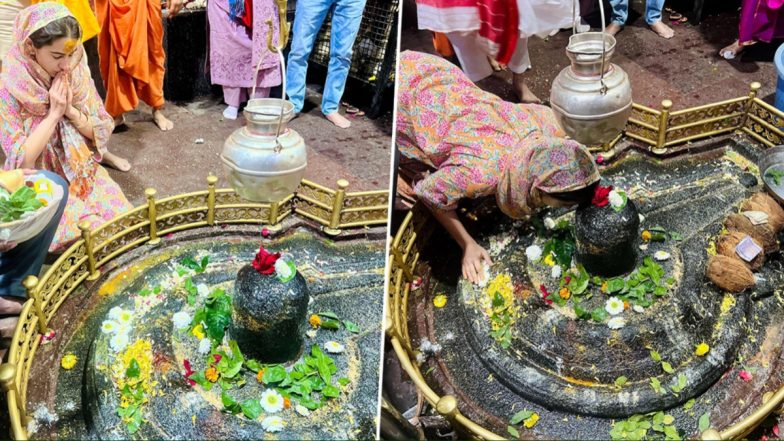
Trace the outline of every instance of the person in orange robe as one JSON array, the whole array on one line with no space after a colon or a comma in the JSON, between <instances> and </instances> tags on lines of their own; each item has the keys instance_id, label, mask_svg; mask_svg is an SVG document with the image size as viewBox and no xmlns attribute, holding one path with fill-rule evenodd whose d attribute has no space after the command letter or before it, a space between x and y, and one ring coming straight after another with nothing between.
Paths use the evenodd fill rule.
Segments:
<instances>
[{"instance_id":1,"label":"person in orange robe","mask_svg":"<svg viewBox=\"0 0 784 441\"><path fill-rule=\"evenodd\" d=\"M165 67L165 56L163 48L162 6L160 0L96 0L95 4L98 19L101 29L98 42L101 74L105 84L106 91L105 108L115 120L115 127L124 124L123 114L136 108L140 99L153 108L153 120L161 130L167 131L173 128L173 123L163 115L162 109L164 105L163 86ZM183 0L167 0L168 18L175 16L183 6Z\"/></svg>"}]
</instances>

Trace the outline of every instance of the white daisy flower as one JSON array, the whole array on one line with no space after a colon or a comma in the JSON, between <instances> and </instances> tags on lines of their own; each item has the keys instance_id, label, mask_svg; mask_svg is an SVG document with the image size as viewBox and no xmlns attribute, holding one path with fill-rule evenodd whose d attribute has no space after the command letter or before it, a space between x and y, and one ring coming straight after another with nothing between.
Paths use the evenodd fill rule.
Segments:
<instances>
[{"instance_id":1,"label":"white daisy flower","mask_svg":"<svg viewBox=\"0 0 784 441\"><path fill-rule=\"evenodd\" d=\"M616 330L624 327L626 323L624 318L620 316L617 316L610 319L607 324L610 329L612 329Z\"/></svg>"},{"instance_id":2,"label":"white daisy flower","mask_svg":"<svg viewBox=\"0 0 784 441\"><path fill-rule=\"evenodd\" d=\"M642 306L638 305L633 305L632 308L635 312L642 313L644 313L645 309Z\"/></svg>"},{"instance_id":3,"label":"white daisy flower","mask_svg":"<svg viewBox=\"0 0 784 441\"><path fill-rule=\"evenodd\" d=\"M530 245L532 246L527 247L525 252L527 257L529 261L536 261L540 259L542 254L542 248L536 245Z\"/></svg>"},{"instance_id":4,"label":"white daisy flower","mask_svg":"<svg viewBox=\"0 0 784 441\"><path fill-rule=\"evenodd\" d=\"M293 272L288 262L284 259L279 259L275 262L274 266L277 277L283 280L288 280L293 276Z\"/></svg>"},{"instance_id":5,"label":"white daisy flower","mask_svg":"<svg viewBox=\"0 0 784 441\"><path fill-rule=\"evenodd\" d=\"M609 194L608 196L608 200L610 204L613 208L619 208L623 206L624 205L624 201L622 195L617 191L616 190L612 190Z\"/></svg>"},{"instance_id":6,"label":"white daisy flower","mask_svg":"<svg viewBox=\"0 0 784 441\"><path fill-rule=\"evenodd\" d=\"M276 390L272 389L266 389L262 394L260 402L262 407L266 413L275 413L283 409L284 405L284 399Z\"/></svg>"},{"instance_id":7,"label":"white daisy flower","mask_svg":"<svg viewBox=\"0 0 784 441\"><path fill-rule=\"evenodd\" d=\"M544 225L547 229L551 229L555 228L556 224L554 220L550 217L545 217L544 221Z\"/></svg>"},{"instance_id":8,"label":"white daisy flower","mask_svg":"<svg viewBox=\"0 0 784 441\"><path fill-rule=\"evenodd\" d=\"M262 421L262 425L263 429L267 432L279 432L285 427L286 423L282 418L275 416L268 416Z\"/></svg>"},{"instance_id":9,"label":"white daisy flower","mask_svg":"<svg viewBox=\"0 0 784 441\"><path fill-rule=\"evenodd\" d=\"M172 316L172 320L175 328L181 330L187 328L190 324L192 320L191 316L187 312L183 311L179 311Z\"/></svg>"},{"instance_id":10,"label":"white daisy flower","mask_svg":"<svg viewBox=\"0 0 784 441\"><path fill-rule=\"evenodd\" d=\"M125 310L121 310L118 315L117 320L120 324L129 324L131 321L133 317L133 313L131 311Z\"/></svg>"},{"instance_id":11,"label":"white daisy flower","mask_svg":"<svg viewBox=\"0 0 784 441\"><path fill-rule=\"evenodd\" d=\"M306 335L310 338L315 338L317 333L317 331L316 329L313 329L306 331Z\"/></svg>"},{"instance_id":12,"label":"white daisy flower","mask_svg":"<svg viewBox=\"0 0 784 441\"><path fill-rule=\"evenodd\" d=\"M124 333L120 333L113 336L110 341L110 346L113 351L118 352L124 350L127 346L129 342L129 338L128 334Z\"/></svg>"},{"instance_id":13,"label":"white daisy flower","mask_svg":"<svg viewBox=\"0 0 784 441\"><path fill-rule=\"evenodd\" d=\"M618 298L613 296L609 298L606 302L605 306L605 310L611 315L616 315L621 313L624 309L624 305L623 301Z\"/></svg>"},{"instance_id":14,"label":"white daisy flower","mask_svg":"<svg viewBox=\"0 0 784 441\"><path fill-rule=\"evenodd\" d=\"M341 344L335 341L329 341L324 344L324 348L330 353L342 353L345 349L345 347Z\"/></svg>"},{"instance_id":15,"label":"white daisy flower","mask_svg":"<svg viewBox=\"0 0 784 441\"><path fill-rule=\"evenodd\" d=\"M116 321L112 320L105 320L102 324L101 329L103 333L107 334L111 334L117 332L118 327L118 323Z\"/></svg>"},{"instance_id":16,"label":"white daisy flower","mask_svg":"<svg viewBox=\"0 0 784 441\"><path fill-rule=\"evenodd\" d=\"M663 261L667 260L671 257L670 253L669 253L665 251L658 251L654 253L654 259L658 261Z\"/></svg>"},{"instance_id":17,"label":"white daisy flower","mask_svg":"<svg viewBox=\"0 0 784 441\"><path fill-rule=\"evenodd\" d=\"M210 339L205 337L200 340L198 348L198 352L201 354L206 354L210 352L211 348L211 343Z\"/></svg>"},{"instance_id":18,"label":"white daisy flower","mask_svg":"<svg viewBox=\"0 0 784 441\"><path fill-rule=\"evenodd\" d=\"M118 323L115 332L115 334L122 334L129 335L132 328L131 328L130 324L126 323Z\"/></svg>"},{"instance_id":19,"label":"white daisy flower","mask_svg":"<svg viewBox=\"0 0 784 441\"><path fill-rule=\"evenodd\" d=\"M307 417L310 415L310 410L303 406L299 404L297 404L294 408L296 412L302 416Z\"/></svg>"},{"instance_id":20,"label":"white daisy flower","mask_svg":"<svg viewBox=\"0 0 784 441\"><path fill-rule=\"evenodd\" d=\"M561 277L562 273L562 269L560 265L554 265L551 270L551 276L553 279L557 279Z\"/></svg>"},{"instance_id":21,"label":"white daisy flower","mask_svg":"<svg viewBox=\"0 0 784 441\"><path fill-rule=\"evenodd\" d=\"M196 287L197 288L198 296L202 298L206 298L209 294L209 289L206 284L202 283L198 283Z\"/></svg>"},{"instance_id":22,"label":"white daisy flower","mask_svg":"<svg viewBox=\"0 0 784 441\"><path fill-rule=\"evenodd\" d=\"M116 306L112 308L111 308L108 315L110 319L115 320L119 320L120 315L123 311L122 307Z\"/></svg>"}]
</instances>

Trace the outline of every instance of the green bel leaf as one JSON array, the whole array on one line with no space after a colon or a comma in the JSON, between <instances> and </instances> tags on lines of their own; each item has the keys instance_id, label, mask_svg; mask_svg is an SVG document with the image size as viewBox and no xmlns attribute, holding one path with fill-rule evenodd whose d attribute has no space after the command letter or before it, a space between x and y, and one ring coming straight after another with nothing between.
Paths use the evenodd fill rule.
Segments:
<instances>
[{"instance_id":1,"label":"green bel leaf","mask_svg":"<svg viewBox=\"0 0 784 441\"><path fill-rule=\"evenodd\" d=\"M707 412L703 414L699 417L698 424L698 428L700 432L703 432L709 428L710 428L710 414L711 413Z\"/></svg>"},{"instance_id":2,"label":"green bel leaf","mask_svg":"<svg viewBox=\"0 0 784 441\"><path fill-rule=\"evenodd\" d=\"M511 426L508 426L507 429L508 433L514 437L515 438L519 438L519 436L520 436L518 431L515 427Z\"/></svg>"},{"instance_id":3,"label":"green bel leaf","mask_svg":"<svg viewBox=\"0 0 784 441\"><path fill-rule=\"evenodd\" d=\"M140 374L140 367L136 359L134 357L129 364L125 374L126 378L138 378Z\"/></svg>"},{"instance_id":4,"label":"green bel leaf","mask_svg":"<svg viewBox=\"0 0 784 441\"><path fill-rule=\"evenodd\" d=\"M619 376L621 377L616 378L614 382L614 383L617 387L621 387L626 384L628 380L627 377L623 376Z\"/></svg>"},{"instance_id":5,"label":"green bel leaf","mask_svg":"<svg viewBox=\"0 0 784 441\"><path fill-rule=\"evenodd\" d=\"M656 362L661 362L662 360L661 356L660 355L657 351L653 350L651 350L650 353L651 359Z\"/></svg>"},{"instance_id":6,"label":"green bel leaf","mask_svg":"<svg viewBox=\"0 0 784 441\"><path fill-rule=\"evenodd\" d=\"M243 401L240 405L242 412L248 419L255 420L262 412L262 407L258 399L250 399Z\"/></svg>"},{"instance_id":7,"label":"green bel leaf","mask_svg":"<svg viewBox=\"0 0 784 441\"><path fill-rule=\"evenodd\" d=\"M671 364L665 361L662 361L661 364L662 369L667 373L671 373L670 374L674 372L674 370L671 365Z\"/></svg>"},{"instance_id":8,"label":"green bel leaf","mask_svg":"<svg viewBox=\"0 0 784 441\"><path fill-rule=\"evenodd\" d=\"M344 319L343 324L348 331L356 334L360 333L360 327L356 324L350 321Z\"/></svg>"},{"instance_id":9,"label":"green bel leaf","mask_svg":"<svg viewBox=\"0 0 784 441\"><path fill-rule=\"evenodd\" d=\"M518 424L532 416L534 412L527 409L524 409L514 414L510 419L510 424L514 424L512 425Z\"/></svg>"}]
</instances>

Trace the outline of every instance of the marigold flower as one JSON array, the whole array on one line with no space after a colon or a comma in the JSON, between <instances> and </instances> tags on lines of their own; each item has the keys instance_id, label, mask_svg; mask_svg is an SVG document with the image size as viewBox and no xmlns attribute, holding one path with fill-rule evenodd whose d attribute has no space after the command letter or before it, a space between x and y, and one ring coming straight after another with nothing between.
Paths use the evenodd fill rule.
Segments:
<instances>
[{"instance_id":1,"label":"marigold flower","mask_svg":"<svg viewBox=\"0 0 784 441\"><path fill-rule=\"evenodd\" d=\"M646 242L650 241L651 237L652 237L651 233L647 230L643 230L641 234L641 236L642 240Z\"/></svg>"},{"instance_id":2,"label":"marigold flower","mask_svg":"<svg viewBox=\"0 0 784 441\"><path fill-rule=\"evenodd\" d=\"M524 420L524 425L526 428L530 428L534 427L537 423L539 419L539 414L535 412L530 416L530 417Z\"/></svg>"},{"instance_id":3,"label":"marigold flower","mask_svg":"<svg viewBox=\"0 0 784 441\"><path fill-rule=\"evenodd\" d=\"M264 369L260 369L257 374L256 378L259 383L263 383L263 380L262 380L264 372Z\"/></svg>"},{"instance_id":4,"label":"marigold flower","mask_svg":"<svg viewBox=\"0 0 784 441\"><path fill-rule=\"evenodd\" d=\"M311 315L308 321L313 328L318 328L321 324L321 320L319 316L315 314L314 314L312 315Z\"/></svg>"},{"instance_id":5,"label":"marigold flower","mask_svg":"<svg viewBox=\"0 0 784 441\"><path fill-rule=\"evenodd\" d=\"M77 357L73 354L69 353L65 355L64 355L61 360L61 367L64 369L69 370L73 368L76 364L77 362Z\"/></svg>"},{"instance_id":6,"label":"marigold flower","mask_svg":"<svg viewBox=\"0 0 784 441\"><path fill-rule=\"evenodd\" d=\"M563 299L567 300L570 298L571 294L568 288L564 287L562 287L559 291L559 296Z\"/></svg>"},{"instance_id":7,"label":"marigold flower","mask_svg":"<svg viewBox=\"0 0 784 441\"><path fill-rule=\"evenodd\" d=\"M284 409L289 409L291 406L291 401L289 397L284 397Z\"/></svg>"},{"instance_id":8,"label":"marigold flower","mask_svg":"<svg viewBox=\"0 0 784 441\"><path fill-rule=\"evenodd\" d=\"M217 381L219 375L217 369L214 367L210 367L205 370L205 377L208 381L213 382L213 383Z\"/></svg>"},{"instance_id":9,"label":"marigold flower","mask_svg":"<svg viewBox=\"0 0 784 441\"><path fill-rule=\"evenodd\" d=\"M608 289L608 285L607 281L603 281L601 287L601 291L602 293L606 293Z\"/></svg>"},{"instance_id":10,"label":"marigold flower","mask_svg":"<svg viewBox=\"0 0 784 441\"><path fill-rule=\"evenodd\" d=\"M709 345L703 342L696 346L695 350L695 354L698 356L702 356L706 355L709 351L710 349Z\"/></svg>"},{"instance_id":11,"label":"marigold flower","mask_svg":"<svg viewBox=\"0 0 784 441\"><path fill-rule=\"evenodd\" d=\"M626 300L623 301L624 309L624 310L628 310L630 306L629 302Z\"/></svg>"}]
</instances>

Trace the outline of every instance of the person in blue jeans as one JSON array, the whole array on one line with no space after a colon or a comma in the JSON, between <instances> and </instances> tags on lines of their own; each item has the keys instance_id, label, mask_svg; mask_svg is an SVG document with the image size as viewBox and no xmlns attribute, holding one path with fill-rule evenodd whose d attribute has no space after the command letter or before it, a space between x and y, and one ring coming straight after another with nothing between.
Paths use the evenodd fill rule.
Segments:
<instances>
[{"instance_id":1,"label":"person in blue jeans","mask_svg":"<svg viewBox=\"0 0 784 441\"><path fill-rule=\"evenodd\" d=\"M307 62L312 50L317 35L328 12L333 9L331 29L330 54L327 77L324 88L321 110L327 119L339 128L350 128L350 122L338 112L350 67L354 42L358 32L366 0L297 0L290 53L288 57L286 91L294 107L294 112L299 113L303 107L306 90L306 82Z\"/></svg>"},{"instance_id":2,"label":"person in blue jeans","mask_svg":"<svg viewBox=\"0 0 784 441\"><path fill-rule=\"evenodd\" d=\"M662 12L664 5L664 0L646 0L645 21L654 32L665 39L671 39L674 35L674 30L662 21ZM607 26L606 32L612 35L615 35L622 30L628 18L629 0L609 0L612 7L612 15L611 24Z\"/></svg>"},{"instance_id":3,"label":"person in blue jeans","mask_svg":"<svg viewBox=\"0 0 784 441\"><path fill-rule=\"evenodd\" d=\"M63 197L54 216L44 229L34 237L22 243L15 243L0 240L0 317L6 316L0 320L0 330L3 335L15 328L17 316L21 311L23 303L27 300L25 291L21 283L29 275L35 275L39 274L50 245L53 239L67 202L68 192L68 186L65 180L56 174L48 171L35 171L34 173L42 175L63 188ZM34 171L25 171L26 175Z\"/></svg>"}]
</instances>

